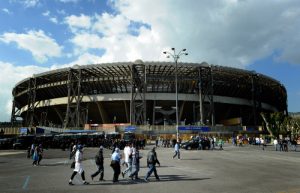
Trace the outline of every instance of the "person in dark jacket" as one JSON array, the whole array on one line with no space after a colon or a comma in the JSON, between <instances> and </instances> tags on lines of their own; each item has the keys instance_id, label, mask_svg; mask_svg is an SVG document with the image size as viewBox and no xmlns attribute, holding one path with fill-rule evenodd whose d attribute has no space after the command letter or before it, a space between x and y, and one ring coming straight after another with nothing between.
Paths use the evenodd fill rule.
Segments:
<instances>
[{"instance_id":1,"label":"person in dark jacket","mask_svg":"<svg viewBox=\"0 0 300 193\"><path fill-rule=\"evenodd\" d=\"M140 157L139 151L139 147L135 145L133 145L132 160L132 171L129 177L133 180L134 177L136 180L139 179L138 175L140 168L140 159L143 157Z\"/></svg>"},{"instance_id":2,"label":"person in dark jacket","mask_svg":"<svg viewBox=\"0 0 300 193\"><path fill-rule=\"evenodd\" d=\"M148 152L147 159L147 167L149 168L147 173L144 179L144 181L146 181L147 183L149 176L150 178L150 175L154 172L155 177L157 178L155 179L159 181L160 179L157 173L156 166L157 163L160 167L160 163L157 157L156 150L155 152L155 147L153 147L151 151Z\"/></svg>"},{"instance_id":3,"label":"person in dark jacket","mask_svg":"<svg viewBox=\"0 0 300 193\"><path fill-rule=\"evenodd\" d=\"M104 174L104 165L103 167L104 161L103 150L103 146L100 146L99 152L96 154L95 158L95 162L97 167L97 171L91 175L92 181L93 179L93 178L97 176L99 173L100 175L99 181L103 181L104 179L103 180Z\"/></svg>"}]
</instances>

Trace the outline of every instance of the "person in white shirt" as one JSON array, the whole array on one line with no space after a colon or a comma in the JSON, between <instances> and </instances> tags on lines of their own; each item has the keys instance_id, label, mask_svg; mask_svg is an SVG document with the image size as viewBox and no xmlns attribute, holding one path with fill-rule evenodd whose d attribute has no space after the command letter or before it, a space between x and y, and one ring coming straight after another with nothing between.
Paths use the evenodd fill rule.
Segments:
<instances>
[{"instance_id":1,"label":"person in white shirt","mask_svg":"<svg viewBox=\"0 0 300 193\"><path fill-rule=\"evenodd\" d=\"M179 160L180 160L180 149L179 151L180 147L179 142L176 142L175 146L174 147L174 152L175 154L173 156L173 160L177 155Z\"/></svg>"},{"instance_id":2,"label":"person in white shirt","mask_svg":"<svg viewBox=\"0 0 300 193\"><path fill-rule=\"evenodd\" d=\"M89 183L85 181L85 176L83 167L82 163L83 159L83 147L82 145L78 145L78 148L75 155L75 167L73 171L72 175L69 181L69 185L75 185L72 182L73 179L77 173L81 174L81 175L83 182L84 185L88 185Z\"/></svg>"},{"instance_id":3,"label":"person in white shirt","mask_svg":"<svg viewBox=\"0 0 300 193\"><path fill-rule=\"evenodd\" d=\"M262 138L260 138L260 142L262 145L262 150L265 150L266 144L266 140Z\"/></svg>"},{"instance_id":4,"label":"person in white shirt","mask_svg":"<svg viewBox=\"0 0 300 193\"><path fill-rule=\"evenodd\" d=\"M275 150L276 151L277 151L278 143L278 141L276 137L273 142Z\"/></svg>"},{"instance_id":5,"label":"person in white shirt","mask_svg":"<svg viewBox=\"0 0 300 193\"><path fill-rule=\"evenodd\" d=\"M125 146L124 151L124 161L127 167L123 172L122 170L122 175L123 179L125 175L127 172L129 177L131 175L132 167L132 151L133 153L132 145L133 144L129 143Z\"/></svg>"}]
</instances>

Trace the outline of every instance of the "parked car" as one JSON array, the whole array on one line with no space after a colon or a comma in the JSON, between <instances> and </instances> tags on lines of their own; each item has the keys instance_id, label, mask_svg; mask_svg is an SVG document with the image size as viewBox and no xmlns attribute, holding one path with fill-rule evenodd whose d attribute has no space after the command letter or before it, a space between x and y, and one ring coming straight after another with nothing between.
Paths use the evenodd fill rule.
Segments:
<instances>
[{"instance_id":1,"label":"parked car","mask_svg":"<svg viewBox=\"0 0 300 193\"><path fill-rule=\"evenodd\" d=\"M16 139L12 138L2 138L4 139L0 139L0 149L11 149L13 146L14 140Z\"/></svg>"},{"instance_id":2,"label":"parked car","mask_svg":"<svg viewBox=\"0 0 300 193\"><path fill-rule=\"evenodd\" d=\"M21 136L17 137L16 141L13 145L13 149L26 149L31 146L34 142L35 140L35 136L33 135L23 135L25 136Z\"/></svg>"}]
</instances>

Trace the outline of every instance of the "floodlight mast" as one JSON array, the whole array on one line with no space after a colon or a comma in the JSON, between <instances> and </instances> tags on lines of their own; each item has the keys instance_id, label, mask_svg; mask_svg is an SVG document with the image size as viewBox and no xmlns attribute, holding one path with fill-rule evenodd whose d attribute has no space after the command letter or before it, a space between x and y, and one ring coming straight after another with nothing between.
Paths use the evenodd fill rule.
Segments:
<instances>
[{"instance_id":1,"label":"floodlight mast","mask_svg":"<svg viewBox=\"0 0 300 193\"><path fill-rule=\"evenodd\" d=\"M181 50L177 53L176 54L176 50L173 46L173 48L171 48L171 52L167 51L164 51L163 54L165 54L167 58L173 57L172 58L174 59L175 67L175 83L176 101L176 136L178 143L179 141L179 129L178 127L179 123L178 106L178 71L177 64L178 66L178 61L180 58L180 56L187 55L188 55L185 48Z\"/></svg>"}]
</instances>

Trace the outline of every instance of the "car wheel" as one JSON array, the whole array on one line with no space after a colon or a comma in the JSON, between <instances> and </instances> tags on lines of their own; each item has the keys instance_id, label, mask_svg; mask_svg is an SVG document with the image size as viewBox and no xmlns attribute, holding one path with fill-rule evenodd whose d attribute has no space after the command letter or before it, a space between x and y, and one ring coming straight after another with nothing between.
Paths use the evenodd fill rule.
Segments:
<instances>
[{"instance_id":1,"label":"car wheel","mask_svg":"<svg viewBox=\"0 0 300 193\"><path fill-rule=\"evenodd\" d=\"M189 146L188 145L187 150L191 150L191 146Z\"/></svg>"}]
</instances>

